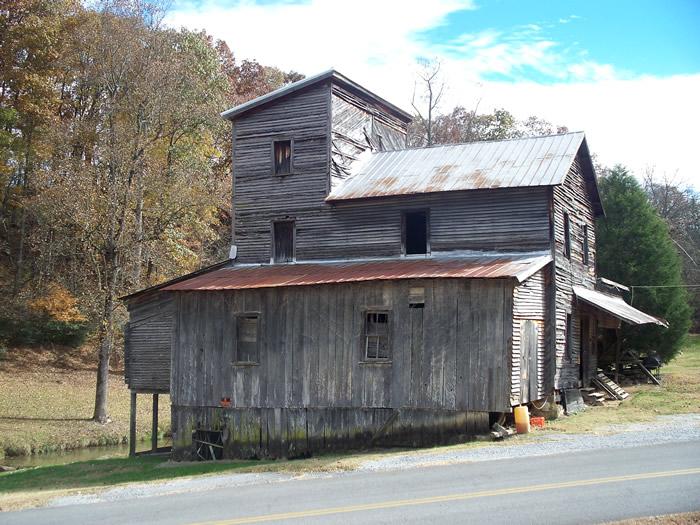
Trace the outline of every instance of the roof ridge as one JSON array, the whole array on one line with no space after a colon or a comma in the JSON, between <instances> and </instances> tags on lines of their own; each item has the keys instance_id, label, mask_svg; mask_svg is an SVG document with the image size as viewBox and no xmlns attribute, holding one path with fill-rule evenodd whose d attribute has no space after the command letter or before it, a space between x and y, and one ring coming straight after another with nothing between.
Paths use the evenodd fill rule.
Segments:
<instances>
[{"instance_id":1,"label":"roof ridge","mask_svg":"<svg viewBox=\"0 0 700 525\"><path fill-rule=\"evenodd\" d=\"M582 130L578 131L571 131L564 133L554 133L546 135L542 135L519 137L504 139L482 140L477 140L469 142L443 143L437 144L433 144L429 146L415 146L398 149L381 151L372 151L372 154L402 151L422 150L433 149L443 147L465 146L469 145L491 143L499 143L512 142L522 140L529 140L540 139L571 135L583 134L585 137L585 132Z\"/></svg>"}]
</instances>

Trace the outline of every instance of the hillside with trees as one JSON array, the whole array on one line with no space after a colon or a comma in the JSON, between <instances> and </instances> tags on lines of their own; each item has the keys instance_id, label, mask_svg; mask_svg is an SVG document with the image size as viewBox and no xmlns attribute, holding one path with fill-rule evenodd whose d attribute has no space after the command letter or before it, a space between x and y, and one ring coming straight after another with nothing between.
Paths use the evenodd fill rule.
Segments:
<instances>
[{"instance_id":1,"label":"hillside with trees","mask_svg":"<svg viewBox=\"0 0 700 525\"><path fill-rule=\"evenodd\" d=\"M4 298L0 313L3 345L80 344L89 334L98 350L99 368L95 420L105 420L106 377L124 318L118 296L224 258L229 242L231 174L229 128L218 113L223 110L303 77L249 61L238 62L225 43L202 33L166 28L160 25L161 13L149 4L117 0L92 3L90 8L76 0L16 0L0 12L0 240L0 285Z\"/></svg>"}]
</instances>

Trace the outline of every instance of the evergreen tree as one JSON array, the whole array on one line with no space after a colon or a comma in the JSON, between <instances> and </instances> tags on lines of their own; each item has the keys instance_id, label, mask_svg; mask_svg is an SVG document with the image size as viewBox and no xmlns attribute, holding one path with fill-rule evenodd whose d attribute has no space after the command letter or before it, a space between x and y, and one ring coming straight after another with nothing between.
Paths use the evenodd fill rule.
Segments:
<instances>
[{"instance_id":1,"label":"evergreen tree","mask_svg":"<svg viewBox=\"0 0 700 525\"><path fill-rule=\"evenodd\" d=\"M633 294L633 306L668 321L669 329L654 324L635 327L623 325L624 346L645 353L657 352L665 361L670 360L679 350L690 325L690 310L686 289L677 286L682 285L680 259L664 222L652 206L640 184L624 167L617 165L601 180L600 189L606 217L599 219L597 228L598 270L600 275L628 285L664 286L660 288L635 288Z\"/></svg>"}]
</instances>

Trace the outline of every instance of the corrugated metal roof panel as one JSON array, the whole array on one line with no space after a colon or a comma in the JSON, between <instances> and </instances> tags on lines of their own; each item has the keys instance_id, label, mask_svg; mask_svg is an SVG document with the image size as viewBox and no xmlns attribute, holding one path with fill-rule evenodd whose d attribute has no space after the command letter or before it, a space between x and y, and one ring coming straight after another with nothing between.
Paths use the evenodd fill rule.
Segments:
<instances>
[{"instance_id":1,"label":"corrugated metal roof panel","mask_svg":"<svg viewBox=\"0 0 700 525\"><path fill-rule=\"evenodd\" d=\"M551 261L551 255L534 254L508 255L493 254L470 257L431 259L378 260L361 262L323 263L310 263L275 265L237 266L221 269L164 287L165 291L188 291L227 290L312 285L382 280L433 278L516 278L520 283Z\"/></svg>"},{"instance_id":2,"label":"corrugated metal roof panel","mask_svg":"<svg viewBox=\"0 0 700 525\"><path fill-rule=\"evenodd\" d=\"M352 169L353 174L329 194L328 201L435 192L512 187L557 185L562 183L584 139L583 131L563 134L502 141L437 146L422 148L370 153L356 162Z\"/></svg>"},{"instance_id":3,"label":"corrugated metal roof panel","mask_svg":"<svg viewBox=\"0 0 700 525\"><path fill-rule=\"evenodd\" d=\"M635 308L628 304L620 297L607 294L578 286L574 286L573 290L576 296L583 301L606 312L607 313L630 324L636 325L647 324L655 324L668 327L666 322L658 318L645 313Z\"/></svg>"}]
</instances>

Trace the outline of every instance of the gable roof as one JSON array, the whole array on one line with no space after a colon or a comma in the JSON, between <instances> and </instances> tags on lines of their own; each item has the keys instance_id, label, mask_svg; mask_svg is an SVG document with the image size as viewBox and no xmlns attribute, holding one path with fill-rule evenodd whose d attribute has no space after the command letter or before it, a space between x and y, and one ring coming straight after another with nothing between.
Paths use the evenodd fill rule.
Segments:
<instances>
[{"instance_id":1,"label":"gable roof","mask_svg":"<svg viewBox=\"0 0 700 525\"><path fill-rule=\"evenodd\" d=\"M462 190L547 186L562 184L575 158L581 149L586 179L592 192L596 214L602 214L595 176L588 152L584 132L572 132L556 135L497 141L489 141L411 149L366 153L352 165L352 175L331 191L326 200L332 201Z\"/></svg>"},{"instance_id":2,"label":"gable roof","mask_svg":"<svg viewBox=\"0 0 700 525\"><path fill-rule=\"evenodd\" d=\"M329 80L346 88L357 92L366 98L368 98L383 106L401 120L407 123L412 120L411 114L394 105L353 81L333 69L330 69L319 74L305 78L299 81L290 84L264 95L234 107L225 111L220 114L224 119L232 120L258 107L324 81Z\"/></svg>"}]
</instances>

